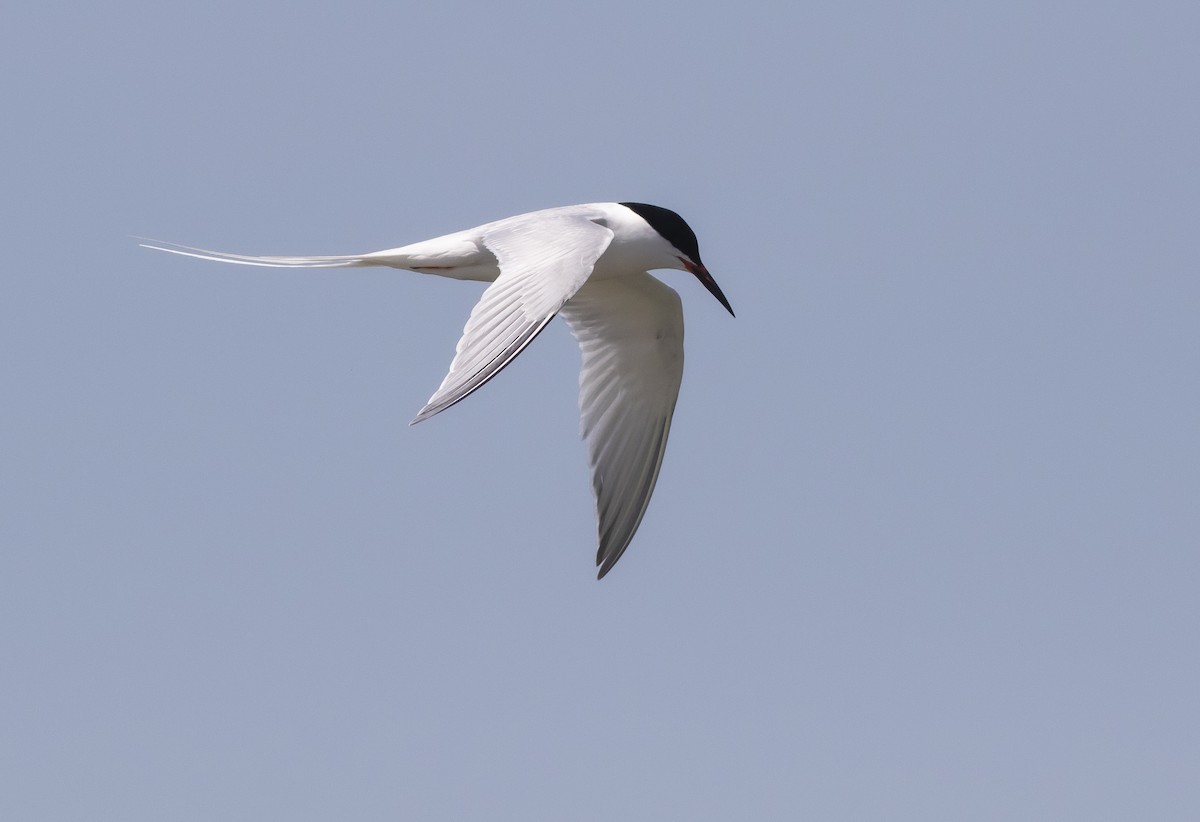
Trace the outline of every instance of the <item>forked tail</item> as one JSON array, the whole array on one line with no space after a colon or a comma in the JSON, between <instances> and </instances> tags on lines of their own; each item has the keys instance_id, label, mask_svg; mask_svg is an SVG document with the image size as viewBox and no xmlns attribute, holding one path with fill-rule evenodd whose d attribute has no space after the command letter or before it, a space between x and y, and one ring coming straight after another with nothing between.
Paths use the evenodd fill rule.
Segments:
<instances>
[{"instance_id":1,"label":"forked tail","mask_svg":"<svg viewBox=\"0 0 1200 822\"><path fill-rule=\"evenodd\" d=\"M234 264L268 267L289 268L330 268L364 266L378 264L364 260L364 255L356 256L254 256L229 253L196 248L178 244L152 240L146 240L138 244L142 247L185 256Z\"/></svg>"}]
</instances>

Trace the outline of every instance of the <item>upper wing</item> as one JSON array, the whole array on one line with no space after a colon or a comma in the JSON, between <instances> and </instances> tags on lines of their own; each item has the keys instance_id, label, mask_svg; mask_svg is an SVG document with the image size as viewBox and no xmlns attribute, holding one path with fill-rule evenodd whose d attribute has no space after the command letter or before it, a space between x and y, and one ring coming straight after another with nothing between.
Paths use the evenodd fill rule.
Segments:
<instances>
[{"instance_id":1,"label":"upper wing","mask_svg":"<svg viewBox=\"0 0 1200 822\"><path fill-rule=\"evenodd\" d=\"M587 282L561 310L582 350L582 368L580 378L581 431L587 443L592 470L599 534L597 561L600 579L612 568L630 543L645 513L660 470L683 371L683 314L678 293L645 272L633 276Z\"/></svg>"},{"instance_id":2,"label":"upper wing","mask_svg":"<svg viewBox=\"0 0 1200 822\"><path fill-rule=\"evenodd\" d=\"M488 287L472 311L445 380L412 422L416 424L460 401L492 378L523 350L588 279L595 264L611 242L614 232L580 215L542 215L534 219L504 220L482 236L482 243L496 256L501 275Z\"/></svg>"}]
</instances>

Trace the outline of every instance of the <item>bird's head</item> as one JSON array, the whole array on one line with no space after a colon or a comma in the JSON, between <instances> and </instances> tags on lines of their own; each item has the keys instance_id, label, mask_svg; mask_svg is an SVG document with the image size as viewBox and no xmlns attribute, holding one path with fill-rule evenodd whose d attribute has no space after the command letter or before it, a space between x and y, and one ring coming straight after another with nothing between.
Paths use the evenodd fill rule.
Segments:
<instances>
[{"instance_id":1,"label":"bird's head","mask_svg":"<svg viewBox=\"0 0 1200 822\"><path fill-rule=\"evenodd\" d=\"M675 249L674 257L679 261L679 268L691 272L722 305L734 316L734 312L729 302L701 260L696 235L687 222L674 211L658 206L641 203L625 202L622 205L635 212Z\"/></svg>"}]
</instances>

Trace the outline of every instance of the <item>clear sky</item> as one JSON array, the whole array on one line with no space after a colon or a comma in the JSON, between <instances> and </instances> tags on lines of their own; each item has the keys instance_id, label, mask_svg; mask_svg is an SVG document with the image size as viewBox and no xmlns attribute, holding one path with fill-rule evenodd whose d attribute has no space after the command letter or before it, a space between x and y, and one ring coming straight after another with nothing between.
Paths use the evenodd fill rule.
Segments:
<instances>
[{"instance_id":1,"label":"clear sky","mask_svg":"<svg viewBox=\"0 0 1200 822\"><path fill-rule=\"evenodd\" d=\"M0 818L8 820L1071 820L1200 819L1200 7L1195 2L819 3L147 3L23 3L5 12L1 51L4 284L0 312ZM132 234L244 253L337 254L388 248L539 207L632 199L672 207L688 219L737 320L683 271L662 274L684 297L688 363L664 470L642 529L614 572L596 582L591 491L575 410L578 350L559 322L479 394L428 423L406 425L440 382L480 286L394 271L281 271L224 266L139 250Z\"/></svg>"}]
</instances>

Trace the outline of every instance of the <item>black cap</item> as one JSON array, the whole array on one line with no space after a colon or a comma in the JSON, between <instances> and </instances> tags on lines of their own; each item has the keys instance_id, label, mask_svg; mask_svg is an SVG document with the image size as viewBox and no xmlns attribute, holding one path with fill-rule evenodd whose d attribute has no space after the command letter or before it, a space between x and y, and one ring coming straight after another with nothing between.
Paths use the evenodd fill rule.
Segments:
<instances>
[{"instance_id":1,"label":"black cap","mask_svg":"<svg viewBox=\"0 0 1200 822\"><path fill-rule=\"evenodd\" d=\"M632 202L619 203L632 210L640 216L665 239L677 249L687 255L694 263L701 264L698 241L694 232L684 219L674 211L658 206Z\"/></svg>"},{"instance_id":2,"label":"black cap","mask_svg":"<svg viewBox=\"0 0 1200 822\"><path fill-rule=\"evenodd\" d=\"M686 221L676 213L663 207L640 203L625 202L620 204L635 212L661 236L678 250L688 256L687 260L680 259L684 266L694 275L733 316L733 310L729 302L701 260L696 235Z\"/></svg>"}]
</instances>

